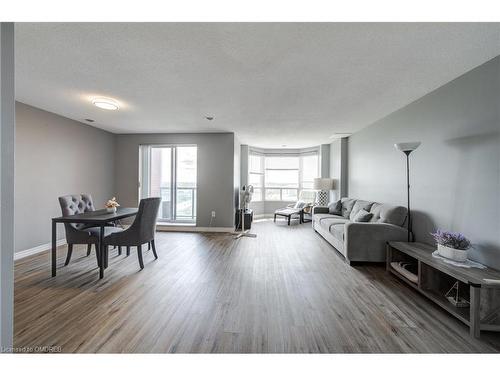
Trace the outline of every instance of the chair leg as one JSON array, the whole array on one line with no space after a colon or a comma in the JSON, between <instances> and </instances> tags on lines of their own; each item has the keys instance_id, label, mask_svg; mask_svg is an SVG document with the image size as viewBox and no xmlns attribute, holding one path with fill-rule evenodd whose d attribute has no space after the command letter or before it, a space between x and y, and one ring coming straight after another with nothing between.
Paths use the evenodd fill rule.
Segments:
<instances>
[{"instance_id":1,"label":"chair leg","mask_svg":"<svg viewBox=\"0 0 500 375\"><path fill-rule=\"evenodd\" d=\"M288 226L290 226L291 216L288 216Z\"/></svg>"},{"instance_id":2,"label":"chair leg","mask_svg":"<svg viewBox=\"0 0 500 375\"><path fill-rule=\"evenodd\" d=\"M276 214L274 214L274 222L276 222Z\"/></svg>"},{"instance_id":3,"label":"chair leg","mask_svg":"<svg viewBox=\"0 0 500 375\"><path fill-rule=\"evenodd\" d=\"M129 256L130 254L130 246L127 246L126 249L126 256Z\"/></svg>"},{"instance_id":4,"label":"chair leg","mask_svg":"<svg viewBox=\"0 0 500 375\"><path fill-rule=\"evenodd\" d=\"M148 242L148 251L151 250L151 242Z\"/></svg>"},{"instance_id":5,"label":"chair leg","mask_svg":"<svg viewBox=\"0 0 500 375\"><path fill-rule=\"evenodd\" d=\"M109 246L104 246L104 268L108 268L109 254Z\"/></svg>"},{"instance_id":6,"label":"chair leg","mask_svg":"<svg viewBox=\"0 0 500 375\"><path fill-rule=\"evenodd\" d=\"M91 246L93 245L89 244L87 246L87 255L85 256L89 256L91 253Z\"/></svg>"},{"instance_id":7,"label":"chair leg","mask_svg":"<svg viewBox=\"0 0 500 375\"><path fill-rule=\"evenodd\" d=\"M122 255L122 247L120 246L118 246L118 255Z\"/></svg>"},{"instance_id":8,"label":"chair leg","mask_svg":"<svg viewBox=\"0 0 500 375\"><path fill-rule=\"evenodd\" d=\"M96 255L98 267L100 267L100 255L99 244L97 243L98 244L94 244L96 251Z\"/></svg>"},{"instance_id":9,"label":"chair leg","mask_svg":"<svg viewBox=\"0 0 500 375\"><path fill-rule=\"evenodd\" d=\"M65 262L64 266L65 265L66 267L69 263L71 259L73 248L73 244L68 244L67 255Z\"/></svg>"},{"instance_id":10,"label":"chair leg","mask_svg":"<svg viewBox=\"0 0 500 375\"><path fill-rule=\"evenodd\" d=\"M144 267L142 253L142 245L138 245L140 246L137 246L138 260L139 260L140 268L143 269Z\"/></svg>"},{"instance_id":11,"label":"chair leg","mask_svg":"<svg viewBox=\"0 0 500 375\"><path fill-rule=\"evenodd\" d=\"M153 240L152 239L151 244L152 249L155 259L158 259L158 257L155 246L155 241Z\"/></svg>"}]
</instances>

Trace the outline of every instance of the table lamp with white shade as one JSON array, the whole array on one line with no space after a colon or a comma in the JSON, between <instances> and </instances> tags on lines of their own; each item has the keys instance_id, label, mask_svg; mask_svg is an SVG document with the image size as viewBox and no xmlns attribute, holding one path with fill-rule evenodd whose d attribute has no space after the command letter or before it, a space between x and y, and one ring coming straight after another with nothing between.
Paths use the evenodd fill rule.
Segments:
<instances>
[{"instance_id":1,"label":"table lamp with white shade","mask_svg":"<svg viewBox=\"0 0 500 375\"><path fill-rule=\"evenodd\" d=\"M329 202L329 191L334 188L334 180L329 178L314 178L314 184L313 188L318 191L315 204L321 206L327 206Z\"/></svg>"},{"instance_id":2,"label":"table lamp with white shade","mask_svg":"<svg viewBox=\"0 0 500 375\"><path fill-rule=\"evenodd\" d=\"M410 208L410 179L409 158L410 154L420 146L421 142L417 141L415 142L411 142L397 143L393 146L398 150L402 152L406 155L406 166L407 188L407 204L408 226L408 243L412 238L412 224Z\"/></svg>"}]
</instances>

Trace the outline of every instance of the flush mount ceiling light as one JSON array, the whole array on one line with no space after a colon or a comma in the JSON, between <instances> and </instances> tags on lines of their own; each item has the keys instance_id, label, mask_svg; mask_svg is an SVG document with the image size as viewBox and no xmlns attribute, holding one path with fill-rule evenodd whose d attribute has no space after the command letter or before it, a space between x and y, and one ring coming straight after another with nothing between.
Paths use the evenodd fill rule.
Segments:
<instances>
[{"instance_id":1,"label":"flush mount ceiling light","mask_svg":"<svg viewBox=\"0 0 500 375\"><path fill-rule=\"evenodd\" d=\"M205 116L205 120L206 119L210 121L211 121L215 118L212 116Z\"/></svg>"},{"instance_id":2,"label":"flush mount ceiling light","mask_svg":"<svg viewBox=\"0 0 500 375\"><path fill-rule=\"evenodd\" d=\"M119 106L118 102L113 99L101 97L97 97L92 99L92 104L98 107L99 108L107 110L118 110Z\"/></svg>"}]
</instances>

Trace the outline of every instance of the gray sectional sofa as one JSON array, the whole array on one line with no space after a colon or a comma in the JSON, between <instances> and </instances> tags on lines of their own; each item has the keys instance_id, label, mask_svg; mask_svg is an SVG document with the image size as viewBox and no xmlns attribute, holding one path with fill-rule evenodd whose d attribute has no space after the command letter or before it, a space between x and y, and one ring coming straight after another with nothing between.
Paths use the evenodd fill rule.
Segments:
<instances>
[{"instance_id":1,"label":"gray sectional sofa","mask_svg":"<svg viewBox=\"0 0 500 375\"><path fill-rule=\"evenodd\" d=\"M355 262L385 262L385 245L387 241L407 241L407 230L404 226L406 221L407 209L403 207L349 198L343 198L338 202L331 203L329 207L323 207L317 206L313 208L313 228L318 233L342 254L348 263Z\"/></svg>"}]
</instances>

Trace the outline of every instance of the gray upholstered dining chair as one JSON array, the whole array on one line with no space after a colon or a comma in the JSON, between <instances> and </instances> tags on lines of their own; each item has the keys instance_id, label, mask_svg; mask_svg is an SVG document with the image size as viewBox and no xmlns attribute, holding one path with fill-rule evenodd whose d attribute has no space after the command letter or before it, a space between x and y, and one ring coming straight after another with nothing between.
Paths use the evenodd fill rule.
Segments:
<instances>
[{"instance_id":1,"label":"gray upholstered dining chair","mask_svg":"<svg viewBox=\"0 0 500 375\"><path fill-rule=\"evenodd\" d=\"M73 245L83 244L87 244L87 256L90 255L92 243L95 246L98 265L100 263L99 250L98 241L99 243L99 229L86 224L75 224L65 223L66 241L68 246L68 250L65 265L68 265L71 259L73 249ZM69 216L91 211L95 211L95 209L92 198L90 194L76 194L58 197L63 216ZM114 232L122 231L123 229L111 226L105 227L105 231L104 235L108 235Z\"/></svg>"},{"instance_id":2,"label":"gray upholstered dining chair","mask_svg":"<svg viewBox=\"0 0 500 375\"><path fill-rule=\"evenodd\" d=\"M130 227L125 230L107 235L104 239L105 258L107 259L108 256L107 251L108 246L127 246L127 255L130 255L130 247L134 246L137 247L138 257L140 268L144 268L142 253L142 245L150 242L155 259L158 259L154 240L155 236L156 224L159 207L162 198L153 198L149 198L141 199L136 217Z\"/></svg>"}]
</instances>

